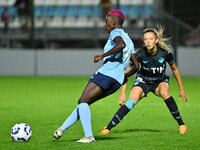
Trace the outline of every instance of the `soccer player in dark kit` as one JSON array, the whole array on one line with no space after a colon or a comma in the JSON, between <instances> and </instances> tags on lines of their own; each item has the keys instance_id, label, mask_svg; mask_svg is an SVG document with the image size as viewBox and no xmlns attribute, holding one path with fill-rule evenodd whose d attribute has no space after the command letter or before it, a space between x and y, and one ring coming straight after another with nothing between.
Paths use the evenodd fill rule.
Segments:
<instances>
[{"instance_id":1,"label":"soccer player in dark kit","mask_svg":"<svg viewBox=\"0 0 200 150\"><path fill-rule=\"evenodd\" d=\"M171 46L166 44L169 39L162 37L164 29L158 25L158 30L152 28L148 28L144 30L142 39L145 46L136 53L136 57L140 63L141 66L139 71L137 72L136 79L131 91L130 96L125 105L122 105L126 98L125 97L126 84L122 85L121 94L119 99L119 103L121 106L112 119L108 125L108 126L103 129L99 134L109 134L110 130L117 125L138 102L140 100L144 97L150 92L153 92L157 96L161 97L163 99L172 115L177 122L179 126L179 134L187 134L187 128L182 119L179 112L178 108L174 99L170 94L169 89L169 77L165 74L166 66L166 61L170 66L172 71L178 83L179 87L179 99L181 96L186 104L187 98L181 78L180 73L175 63L174 57L170 51Z\"/></svg>"}]
</instances>

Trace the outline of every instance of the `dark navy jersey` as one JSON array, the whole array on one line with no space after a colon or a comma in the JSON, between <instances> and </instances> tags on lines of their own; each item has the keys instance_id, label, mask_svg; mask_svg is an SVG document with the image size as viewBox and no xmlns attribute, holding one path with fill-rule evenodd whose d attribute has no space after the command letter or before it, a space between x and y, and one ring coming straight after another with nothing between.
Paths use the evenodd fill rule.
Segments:
<instances>
[{"instance_id":1,"label":"dark navy jersey","mask_svg":"<svg viewBox=\"0 0 200 150\"><path fill-rule=\"evenodd\" d=\"M165 73L166 69L166 62L170 65L174 63L175 60L174 59L173 54L169 51L167 51L158 47L157 52L155 55L152 55L148 53L146 47L141 48L136 54L136 56L141 66L139 71L138 71L136 76L137 78L140 82L148 83L152 83L158 82L163 80L167 77Z\"/></svg>"}]
</instances>

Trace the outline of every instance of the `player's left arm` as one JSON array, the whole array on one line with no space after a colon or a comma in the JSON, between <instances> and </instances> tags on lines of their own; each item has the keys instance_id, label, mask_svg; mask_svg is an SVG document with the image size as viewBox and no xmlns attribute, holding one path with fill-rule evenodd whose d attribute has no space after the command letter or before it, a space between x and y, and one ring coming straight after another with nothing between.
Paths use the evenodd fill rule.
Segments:
<instances>
[{"instance_id":1,"label":"player's left arm","mask_svg":"<svg viewBox=\"0 0 200 150\"><path fill-rule=\"evenodd\" d=\"M181 77L180 73L175 62L170 65L170 66L175 77L178 83L179 87L179 99L182 97L185 103L187 102L187 98L186 93L184 89L184 88Z\"/></svg>"},{"instance_id":2,"label":"player's left arm","mask_svg":"<svg viewBox=\"0 0 200 150\"><path fill-rule=\"evenodd\" d=\"M98 55L94 57L94 61L95 63L99 61L100 60L101 60L105 57L116 53L122 51L126 46L125 42L124 41L121 37L122 36L119 36L115 37L113 41L117 44L110 50L105 53L101 54L103 55Z\"/></svg>"}]
</instances>

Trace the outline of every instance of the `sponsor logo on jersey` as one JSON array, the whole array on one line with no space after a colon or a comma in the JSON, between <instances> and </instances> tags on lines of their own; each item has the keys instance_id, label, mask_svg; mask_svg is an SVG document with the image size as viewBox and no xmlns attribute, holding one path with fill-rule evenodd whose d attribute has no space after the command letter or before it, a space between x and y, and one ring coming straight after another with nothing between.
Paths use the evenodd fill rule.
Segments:
<instances>
[{"instance_id":1,"label":"sponsor logo on jersey","mask_svg":"<svg viewBox=\"0 0 200 150\"><path fill-rule=\"evenodd\" d=\"M158 73L162 73L165 69L165 64L162 65L164 66L157 67L147 68L143 66L143 69L146 71L150 71L154 74Z\"/></svg>"}]
</instances>

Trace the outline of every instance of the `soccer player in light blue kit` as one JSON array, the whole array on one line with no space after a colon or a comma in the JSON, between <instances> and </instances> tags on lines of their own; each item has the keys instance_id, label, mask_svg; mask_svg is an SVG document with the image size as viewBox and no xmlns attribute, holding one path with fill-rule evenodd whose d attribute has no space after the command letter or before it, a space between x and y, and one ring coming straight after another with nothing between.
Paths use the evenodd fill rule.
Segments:
<instances>
[{"instance_id":1,"label":"soccer player in light blue kit","mask_svg":"<svg viewBox=\"0 0 200 150\"><path fill-rule=\"evenodd\" d=\"M122 84L126 82L128 77L135 73L139 68L139 64L135 56L134 46L132 41L122 28L123 23L125 18L123 13L119 10L111 10L106 17L106 25L105 25L110 36L104 48L104 52L102 55L98 55L93 58L95 63L102 59L104 60L103 64L99 70L91 77L86 86L81 96L78 101L78 105L68 118L65 121L60 128L59 128L53 133L53 137L56 139L60 138L66 129L68 129L72 125L78 120L80 119L84 132L85 136L76 142L83 143L94 143L95 141L92 131L91 120L91 115L89 105L100 99L101 99L115 92L120 88ZM130 60L132 61L133 67L130 71L125 74L125 70Z\"/></svg>"}]
</instances>

